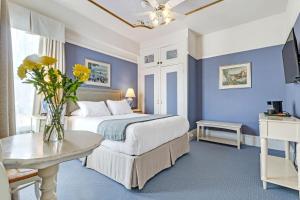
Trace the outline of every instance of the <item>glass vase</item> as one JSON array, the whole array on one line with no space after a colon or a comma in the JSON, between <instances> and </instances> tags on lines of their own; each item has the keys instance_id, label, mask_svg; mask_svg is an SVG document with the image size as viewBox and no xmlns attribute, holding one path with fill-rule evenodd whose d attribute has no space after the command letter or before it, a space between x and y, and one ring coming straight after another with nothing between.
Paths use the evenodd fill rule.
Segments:
<instances>
[{"instance_id":1,"label":"glass vase","mask_svg":"<svg viewBox=\"0 0 300 200\"><path fill-rule=\"evenodd\" d=\"M51 111L49 110L47 114L47 117L44 130L44 137L43 137L45 142L49 142L49 141L53 142L60 141L64 139L64 116L61 108L57 110Z\"/></svg>"}]
</instances>

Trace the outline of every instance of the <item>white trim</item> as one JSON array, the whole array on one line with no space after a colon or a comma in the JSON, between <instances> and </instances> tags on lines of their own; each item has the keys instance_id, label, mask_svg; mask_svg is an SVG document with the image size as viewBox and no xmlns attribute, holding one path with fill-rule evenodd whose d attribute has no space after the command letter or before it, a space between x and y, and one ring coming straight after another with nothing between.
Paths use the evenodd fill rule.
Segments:
<instances>
[{"instance_id":1,"label":"white trim","mask_svg":"<svg viewBox=\"0 0 300 200\"><path fill-rule=\"evenodd\" d=\"M93 41L77 33L72 30L67 29L66 32L66 42L72 44L85 48L101 53L117 58L130 62L137 64L138 63L137 61L138 55L132 53L123 49L118 48L107 43Z\"/></svg>"},{"instance_id":2,"label":"white trim","mask_svg":"<svg viewBox=\"0 0 300 200\"><path fill-rule=\"evenodd\" d=\"M203 59L208 58L224 55L240 52L275 46L279 45L284 44L287 36L290 31L289 27L287 26L288 16L286 12L284 13L271 16L261 19L222 30L215 32L203 35L197 39L199 39L198 45L202 47L197 51L198 57Z\"/></svg>"},{"instance_id":3,"label":"white trim","mask_svg":"<svg viewBox=\"0 0 300 200\"><path fill-rule=\"evenodd\" d=\"M260 147L260 137L258 136L242 134L242 144L253 146ZM228 134L228 132L223 131L211 130L207 130L208 132L206 133L213 135L211 136L216 136L223 137L227 139L236 139L236 135L234 134ZM284 144L282 141L276 140L272 140L270 139L268 143L269 148L272 149L284 151L285 149ZM196 129L193 129L189 131L190 140L191 139L196 139ZM243 149L242 146L241 149Z\"/></svg>"},{"instance_id":4,"label":"white trim","mask_svg":"<svg viewBox=\"0 0 300 200\"><path fill-rule=\"evenodd\" d=\"M131 62L137 64L138 64L138 63L137 59L134 59L127 57L120 56L112 53L107 52L109 51L104 51L104 50L92 47L88 45L84 44L83 43L74 41L70 39L66 38L66 42L80 47L84 48L104 54L110 56L126 61Z\"/></svg>"}]
</instances>

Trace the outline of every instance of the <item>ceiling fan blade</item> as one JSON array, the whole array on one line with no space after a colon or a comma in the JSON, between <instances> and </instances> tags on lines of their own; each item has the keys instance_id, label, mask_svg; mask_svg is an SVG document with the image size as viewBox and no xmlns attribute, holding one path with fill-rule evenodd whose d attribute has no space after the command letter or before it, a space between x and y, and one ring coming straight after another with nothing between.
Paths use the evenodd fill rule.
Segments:
<instances>
[{"instance_id":1,"label":"ceiling fan blade","mask_svg":"<svg viewBox=\"0 0 300 200\"><path fill-rule=\"evenodd\" d=\"M151 11L147 11L145 12L136 13L133 15L138 16L146 16L151 14Z\"/></svg>"},{"instance_id":2,"label":"ceiling fan blade","mask_svg":"<svg viewBox=\"0 0 300 200\"><path fill-rule=\"evenodd\" d=\"M187 0L169 0L165 5L167 9L171 9L184 2L185 1Z\"/></svg>"},{"instance_id":3,"label":"ceiling fan blade","mask_svg":"<svg viewBox=\"0 0 300 200\"><path fill-rule=\"evenodd\" d=\"M158 4L157 0L145 0L148 1L151 6L156 9L157 8L159 7L159 2Z\"/></svg>"}]
</instances>

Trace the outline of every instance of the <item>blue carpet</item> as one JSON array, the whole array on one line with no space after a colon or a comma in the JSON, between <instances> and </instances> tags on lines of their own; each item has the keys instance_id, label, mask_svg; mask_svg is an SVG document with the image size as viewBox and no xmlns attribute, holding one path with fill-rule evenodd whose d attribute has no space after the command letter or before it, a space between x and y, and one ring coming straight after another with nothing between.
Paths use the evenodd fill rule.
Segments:
<instances>
[{"instance_id":1,"label":"blue carpet","mask_svg":"<svg viewBox=\"0 0 300 200\"><path fill-rule=\"evenodd\" d=\"M178 199L195 200L276 200L294 200L298 199L298 192L281 187L269 184L267 190L263 190L260 179L259 164L259 148L254 147L244 146L240 151L232 147L202 142L197 142L193 141L191 144L191 152L179 159L173 167L163 171L148 182L143 190L127 190L123 186L100 174L92 170L82 167L79 161L72 161L61 164L58 179L58 200L116 200L120 199L129 200L170 199L174 200ZM20 193L21 200L34 200L33 188L27 188Z\"/></svg>"}]
</instances>

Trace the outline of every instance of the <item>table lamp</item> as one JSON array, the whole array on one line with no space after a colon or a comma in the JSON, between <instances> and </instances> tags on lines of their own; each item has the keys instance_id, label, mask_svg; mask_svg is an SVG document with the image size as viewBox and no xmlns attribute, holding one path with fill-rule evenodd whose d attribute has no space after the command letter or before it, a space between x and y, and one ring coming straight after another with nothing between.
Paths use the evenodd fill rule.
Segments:
<instances>
[{"instance_id":1,"label":"table lamp","mask_svg":"<svg viewBox=\"0 0 300 200\"><path fill-rule=\"evenodd\" d=\"M131 108L132 108L133 104L133 98L137 97L135 95L134 89L132 88L128 88L125 96L127 99L127 101Z\"/></svg>"}]
</instances>

